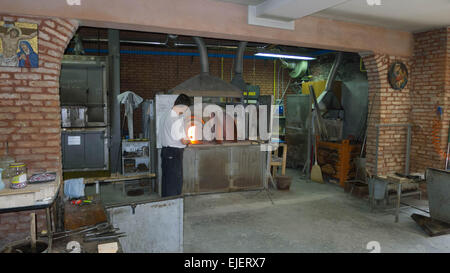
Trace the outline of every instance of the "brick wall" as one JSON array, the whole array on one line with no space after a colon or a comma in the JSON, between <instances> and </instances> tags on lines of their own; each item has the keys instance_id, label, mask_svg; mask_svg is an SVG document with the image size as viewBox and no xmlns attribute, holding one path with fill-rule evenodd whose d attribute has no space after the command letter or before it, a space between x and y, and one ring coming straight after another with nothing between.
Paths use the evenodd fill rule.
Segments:
<instances>
[{"instance_id":1,"label":"brick wall","mask_svg":"<svg viewBox=\"0 0 450 273\"><path fill-rule=\"evenodd\" d=\"M373 172L375 160L375 146L376 134L375 123L409 123L413 124L410 163L410 172L424 172L427 167L444 168L447 148L447 142L450 114L450 27L414 34L414 55L409 59L376 54L364 58L364 62L368 71L369 89L369 100L372 104L374 92L378 92L375 98L373 112L369 120L369 128L367 144L367 159L369 170ZM385 174L395 172L404 172L405 163L406 129L396 130L392 128L382 128L380 132L380 141L378 167L379 174ZM398 91L391 89L387 79L389 64L396 60L404 61L409 70L409 81L405 89ZM436 114L438 105L443 111L441 118Z\"/></svg>"},{"instance_id":2,"label":"brick wall","mask_svg":"<svg viewBox=\"0 0 450 273\"><path fill-rule=\"evenodd\" d=\"M19 161L27 164L29 173L38 170L44 169L61 173L60 109L59 104L59 79L61 58L78 25L77 21L54 18L48 18L5 16L0 15L0 21L12 21L38 23L38 34L39 68L24 68L0 67L0 154L3 155L5 151L5 142L9 143L9 155ZM29 212L24 213L14 213L0 214L0 242L14 238L23 238L24 234L29 233ZM41 215L38 220L40 226L42 221Z\"/></svg>"},{"instance_id":3,"label":"brick wall","mask_svg":"<svg viewBox=\"0 0 450 273\"><path fill-rule=\"evenodd\" d=\"M30 236L30 223L31 219L30 214L34 212L36 213L37 231L39 233L44 230L47 230L46 217L45 210L36 210L34 211L28 211L18 212L3 214L0 217L0 250L6 245L12 242L22 240Z\"/></svg>"},{"instance_id":4,"label":"brick wall","mask_svg":"<svg viewBox=\"0 0 450 273\"><path fill-rule=\"evenodd\" d=\"M421 33L414 34L414 66L411 72L411 77L413 80L413 89L411 93L412 103L412 117L414 125L413 143L411 152L412 160L412 171L423 172L428 167L444 168L445 162L445 153L447 149L447 143L448 125L450 118L450 112L448 112L450 92L450 48L449 29L445 28ZM444 114L440 120L436 113L438 105L443 108Z\"/></svg>"}]
</instances>

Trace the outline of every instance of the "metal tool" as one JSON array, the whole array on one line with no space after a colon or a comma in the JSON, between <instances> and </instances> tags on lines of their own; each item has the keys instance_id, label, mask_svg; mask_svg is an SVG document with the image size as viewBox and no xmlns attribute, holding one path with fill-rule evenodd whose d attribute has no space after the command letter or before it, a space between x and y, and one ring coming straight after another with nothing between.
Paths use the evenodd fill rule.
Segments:
<instances>
[{"instance_id":1,"label":"metal tool","mask_svg":"<svg viewBox=\"0 0 450 273\"><path fill-rule=\"evenodd\" d=\"M114 232L119 230L119 228L113 228L111 229L105 230L105 231L90 233L85 234L84 236L87 237L102 235L110 233L114 233Z\"/></svg>"},{"instance_id":2,"label":"metal tool","mask_svg":"<svg viewBox=\"0 0 450 273\"><path fill-rule=\"evenodd\" d=\"M53 239L53 240L57 240L63 238L76 234L84 233L90 231L94 230L101 231L106 229L110 229L111 225L109 223L105 222L106 223L102 223L92 226L84 227L80 229L69 231L67 231L55 234L53 235L61 235L61 236L54 238Z\"/></svg>"},{"instance_id":3,"label":"metal tool","mask_svg":"<svg viewBox=\"0 0 450 273\"><path fill-rule=\"evenodd\" d=\"M448 137L448 141L447 150L446 157L445 170L449 170L450 169L449 162L450 154L449 156L450 150L450 128L449 126Z\"/></svg>"},{"instance_id":4,"label":"metal tool","mask_svg":"<svg viewBox=\"0 0 450 273\"><path fill-rule=\"evenodd\" d=\"M117 234L109 236L104 236L96 237L86 238L82 241L87 242L102 241L115 239L127 236L123 233L117 233Z\"/></svg>"},{"instance_id":5,"label":"metal tool","mask_svg":"<svg viewBox=\"0 0 450 273\"><path fill-rule=\"evenodd\" d=\"M318 127L321 138L322 139L326 141L328 139L328 135L326 127L325 127L323 119L321 115L320 110L315 94L314 88L311 84L309 87L310 91L310 93L312 96L314 103L314 109L318 123Z\"/></svg>"}]
</instances>

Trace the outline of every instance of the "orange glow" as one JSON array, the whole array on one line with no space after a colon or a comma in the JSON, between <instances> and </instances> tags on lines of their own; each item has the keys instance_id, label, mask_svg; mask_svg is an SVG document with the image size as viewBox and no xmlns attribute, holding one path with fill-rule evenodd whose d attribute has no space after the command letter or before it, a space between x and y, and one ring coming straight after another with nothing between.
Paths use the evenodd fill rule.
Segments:
<instances>
[{"instance_id":1,"label":"orange glow","mask_svg":"<svg viewBox=\"0 0 450 273\"><path fill-rule=\"evenodd\" d=\"M188 137L191 141L195 140L195 126L191 126L190 128L189 126L188 133Z\"/></svg>"}]
</instances>

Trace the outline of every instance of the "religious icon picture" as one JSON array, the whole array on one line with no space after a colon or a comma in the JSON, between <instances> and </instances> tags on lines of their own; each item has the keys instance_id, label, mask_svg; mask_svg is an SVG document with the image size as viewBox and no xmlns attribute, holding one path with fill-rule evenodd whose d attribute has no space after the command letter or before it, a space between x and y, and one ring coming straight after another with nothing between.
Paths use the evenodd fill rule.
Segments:
<instances>
[{"instance_id":1,"label":"religious icon picture","mask_svg":"<svg viewBox=\"0 0 450 273\"><path fill-rule=\"evenodd\" d=\"M390 84L392 88L396 90L400 90L404 88L406 85L408 81L408 72L407 68L405 64L400 62L394 62L392 65L391 63L388 74L388 79Z\"/></svg>"},{"instance_id":2,"label":"religious icon picture","mask_svg":"<svg viewBox=\"0 0 450 273\"><path fill-rule=\"evenodd\" d=\"M33 68L37 68L39 64L38 57L38 26L37 24L22 22L10 22L0 21L0 66Z\"/></svg>"}]
</instances>

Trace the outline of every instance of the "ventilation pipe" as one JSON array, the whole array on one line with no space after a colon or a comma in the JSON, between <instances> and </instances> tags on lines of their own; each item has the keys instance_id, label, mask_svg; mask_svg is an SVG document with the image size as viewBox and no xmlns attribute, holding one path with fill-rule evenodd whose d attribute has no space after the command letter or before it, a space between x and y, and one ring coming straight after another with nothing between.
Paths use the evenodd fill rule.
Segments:
<instances>
[{"instance_id":1,"label":"ventilation pipe","mask_svg":"<svg viewBox=\"0 0 450 273\"><path fill-rule=\"evenodd\" d=\"M326 83L325 92L331 91L332 85L336 77L338 68L343 58L343 54L342 52L338 52L336 57L335 59Z\"/></svg>"},{"instance_id":2,"label":"ventilation pipe","mask_svg":"<svg viewBox=\"0 0 450 273\"><path fill-rule=\"evenodd\" d=\"M234 85L242 90L246 90L246 84L244 80L242 75L243 73L243 59L245 51L247 44L247 42L240 42L236 53L234 68L234 76L231 82Z\"/></svg>"},{"instance_id":3,"label":"ventilation pipe","mask_svg":"<svg viewBox=\"0 0 450 273\"><path fill-rule=\"evenodd\" d=\"M204 75L209 74L209 67L208 56L206 47L202 38L198 37L193 37L194 40L198 47L200 56L201 74Z\"/></svg>"},{"instance_id":4,"label":"ventilation pipe","mask_svg":"<svg viewBox=\"0 0 450 273\"><path fill-rule=\"evenodd\" d=\"M325 89L317 99L318 104L320 109L324 109L331 108L333 99L332 97L335 97L334 93L330 92L328 92L332 90L332 86L336 78L338 69L341 63L343 58L343 54L342 52L338 52L335 59L327 79L327 83L326 84ZM329 96L331 96L331 98L326 99L327 103L326 103L324 99ZM340 104L340 102L337 103Z\"/></svg>"}]
</instances>

